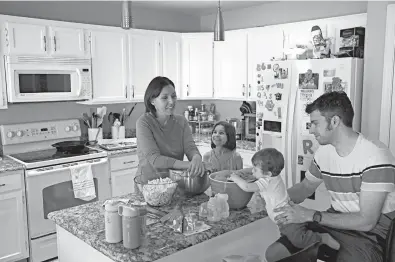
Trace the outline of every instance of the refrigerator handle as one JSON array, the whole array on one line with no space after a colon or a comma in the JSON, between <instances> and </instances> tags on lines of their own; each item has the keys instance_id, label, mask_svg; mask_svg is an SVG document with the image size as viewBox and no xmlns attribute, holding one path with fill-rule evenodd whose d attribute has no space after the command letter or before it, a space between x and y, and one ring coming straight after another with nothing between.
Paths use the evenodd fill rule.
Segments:
<instances>
[{"instance_id":1,"label":"refrigerator handle","mask_svg":"<svg viewBox=\"0 0 395 262\"><path fill-rule=\"evenodd\" d=\"M297 175L295 170L292 168L295 164L295 160L297 160L293 158L293 150L296 150L296 148L293 148L294 132L294 122L296 110L297 100L297 95L298 87L291 82L290 87L290 91L288 99L288 104L289 106L287 114L286 139L285 152L287 152L286 158L287 160L287 170L286 168L287 175L287 179L286 184L287 188L288 188L294 185L293 178L295 175L295 181Z\"/></svg>"}]
</instances>

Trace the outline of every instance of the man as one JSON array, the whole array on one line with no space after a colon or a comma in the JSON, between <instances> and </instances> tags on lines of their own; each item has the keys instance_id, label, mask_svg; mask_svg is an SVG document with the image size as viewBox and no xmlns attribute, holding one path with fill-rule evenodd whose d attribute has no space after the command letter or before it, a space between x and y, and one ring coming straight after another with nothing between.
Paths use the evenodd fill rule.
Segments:
<instances>
[{"instance_id":1,"label":"man","mask_svg":"<svg viewBox=\"0 0 395 262\"><path fill-rule=\"evenodd\" d=\"M300 203L313 193L323 181L331 196L331 208L325 212L321 212L309 209L293 204L289 207L274 209L280 213L275 219L278 224L313 222L308 224L314 230L328 233L339 242L340 246L336 262L383 262L383 248L390 222L395 216L395 193L391 193L395 188L395 159L387 148L369 141L361 134L352 129L354 113L350 100L344 92L330 92L324 94L307 106L305 110L310 116L311 125L310 132L321 145L314 154L314 158L304 180L288 189L289 196L294 203ZM283 236L267 248L266 254L267 262L276 261L298 251L287 238Z\"/></svg>"}]
</instances>

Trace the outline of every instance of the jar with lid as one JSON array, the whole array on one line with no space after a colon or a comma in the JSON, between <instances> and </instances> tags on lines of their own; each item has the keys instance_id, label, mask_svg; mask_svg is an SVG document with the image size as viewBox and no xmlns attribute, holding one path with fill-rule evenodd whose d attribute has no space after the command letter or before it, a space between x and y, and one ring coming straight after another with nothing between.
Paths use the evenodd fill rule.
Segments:
<instances>
[{"instance_id":1,"label":"jar with lid","mask_svg":"<svg viewBox=\"0 0 395 262\"><path fill-rule=\"evenodd\" d=\"M122 205L118 207L118 212L122 217L122 227L123 243L124 247L130 249L134 249L140 247L141 243L142 220L140 217L140 213L138 209L133 207L125 206Z\"/></svg>"},{"instance_id":2,"label":"jar with lid","mask_svg":"<svg viewBox=\"0 0 395 262\"><path fill-rule=\"evenodd\" d=\"M118 212L118 205L115 203L108 203L104 205L105 213L104 215L105 219L105 238L106 242L111 243L117 243L121 241L122 241L122 224L121 217Z\"/></svg>"}]
</instances>

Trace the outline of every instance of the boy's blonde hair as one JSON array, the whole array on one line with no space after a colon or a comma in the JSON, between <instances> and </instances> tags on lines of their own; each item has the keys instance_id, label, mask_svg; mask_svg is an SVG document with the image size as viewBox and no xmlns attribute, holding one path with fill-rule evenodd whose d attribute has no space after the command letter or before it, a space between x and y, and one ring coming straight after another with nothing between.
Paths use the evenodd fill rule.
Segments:
<instances>
[{"instance_id":1,"label":"boy's blonde hair","mask_svg":"<svg viewBox=\"0 0 395 262\"><path fill-rule=\"evenodd\" d=\"M281 152L280 152L274 148L267 148L259 151L254 154L251 161L252 161L253 166L256 167L260 168L263 172L267 172L269 171L271 172L273 177L279 175L284 167L284 158Z\"/></svg>"}]
</instances>

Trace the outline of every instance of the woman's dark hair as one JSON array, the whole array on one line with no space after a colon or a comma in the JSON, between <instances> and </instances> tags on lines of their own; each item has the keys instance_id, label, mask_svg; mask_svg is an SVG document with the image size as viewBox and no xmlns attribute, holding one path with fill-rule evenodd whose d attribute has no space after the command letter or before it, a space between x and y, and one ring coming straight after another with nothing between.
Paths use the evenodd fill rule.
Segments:
<instances>
[{"instance_id":1,"label":"woman's dark hair","mask_svg":"<svg viewBox=\"0 0 395 262\"><path fill-rule=\"evenodd\" d=\"M281 152L280 152L274 148L267 148L259 151L254 154L251 160L252 163L254 167L257 167L263 171L261 172L266 172L270 171L271 172L273 177L277 176L280 174L284 167L284 158Z\"/></svg>"},{"instance_id":2,"label":"woman's dark hair","mask_svg":"<svg viewBox=\"0 0 395 262\"><path fill-rule=\"evenodd\" d=\"M152 79L147 88L145 92L144 99L144 103L146 108L146 112L150 112L154 115L156 115L156 110L154 106L151 102L152 100L153 99L158 97L162 91L163 88L169 85L170 85L175 88L174 84L169 78L160 76L158 76L153 79Z\"/></svg>"},{"instance_id":3,"label":"woman's dark hair","mask_svg":"<svg viewBox=\"0 0 395 262\"><path fill-rule=\"evenodd\" d=\"M318 110L326 119L329 124L333 116L337 115L341 120L345 126L352 128L352 124L354 115L354 111L350 100L345 92L341 91L342 92L336 91L331 91L333 92L328 92L322 95L315 100L311 103L307 105L305 111L307 114L311 114L313 111Z\"/></svg>"},{"instance_id":4,"label":"woman's dark hair","mask_svg":"<svg viewBox=\"0 0 395 262\"><path fill-rule=\"evenodd\" d=\"M223 147L228 149L230 150L234 150L236 147L236 132L235 127L230 124L230 123L223 121L219 121L214 125L212 133L218 125L224 126L225 132L227 136L227 141L224 145ZM211 147L212 149L216 148L215 143L214 145L213 141L211 136Z\"/></svg>"}]
</instances>

